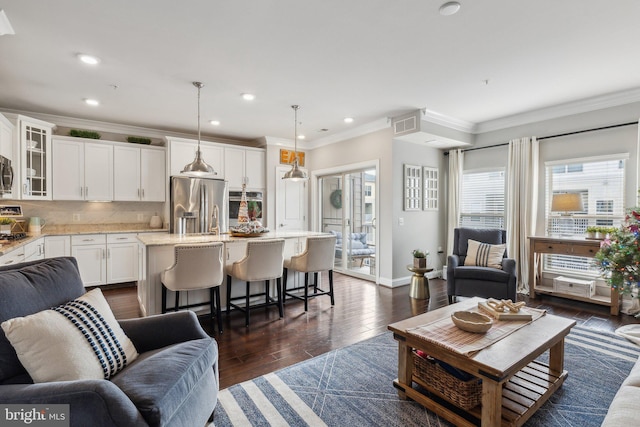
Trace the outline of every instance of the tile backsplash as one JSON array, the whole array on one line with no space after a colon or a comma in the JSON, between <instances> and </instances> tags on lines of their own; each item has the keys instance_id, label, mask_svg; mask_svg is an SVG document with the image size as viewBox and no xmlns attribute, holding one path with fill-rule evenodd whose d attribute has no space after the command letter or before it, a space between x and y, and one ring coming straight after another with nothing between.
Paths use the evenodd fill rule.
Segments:
<instances>
[{"instance_id":1,"label":"tile backsplash","mask_svg":"<svg viewBox=\"0 0 640 427\"><path fill-rule=\"evenodd\" d=\"M45 219L47 224L54 225L106 224L125 223L139 223L148 224L153 215L158 215L162 217L164 223L168 222L164 217L165 202L106 202L108 203L73 201L51 201L3 200L0 204L7 205L21 205L24 217L40 217Z\"/></svg>"}]
</instances>

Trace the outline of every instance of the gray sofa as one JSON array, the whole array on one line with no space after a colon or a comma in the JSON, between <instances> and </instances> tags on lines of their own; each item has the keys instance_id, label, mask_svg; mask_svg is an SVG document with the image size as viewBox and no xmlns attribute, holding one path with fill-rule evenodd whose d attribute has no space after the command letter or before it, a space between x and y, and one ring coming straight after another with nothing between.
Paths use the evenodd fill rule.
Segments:
<instances>
[{"instance_id":1,"label":"gray sofa","mask_svg":"<svg viewBox=\"0 0 640 427\"><path fill-rule=\"evenodd\" d=\"M204 426L212 415L217 402L218 386L218 344L203 331L193 311L175 313L121 321L120 325L136 347L140 357L109 380L87 380L43 383L33 384L4 333L0 328L0 404L70 404L70 424L77 427L92 426ZM29 315L70 301L85 293L74 258L63 257L37 261L0 268L0 322L16 317Z\"/></svg>"}]
</instances>

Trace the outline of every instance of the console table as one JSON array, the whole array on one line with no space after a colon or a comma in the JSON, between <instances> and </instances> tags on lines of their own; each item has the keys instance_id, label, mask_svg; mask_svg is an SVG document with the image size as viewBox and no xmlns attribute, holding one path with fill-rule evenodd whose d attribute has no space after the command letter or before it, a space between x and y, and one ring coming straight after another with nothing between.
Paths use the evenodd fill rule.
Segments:
<instances>
[{"instance_id":1,"label":"console table","mask_svg":"<svg viewBox=\"0 0 640 427\"><path fill-rule=\"evenodd\" d=\"M535 263L539 260L541 254L554 254L587 257L594 257L599 250L601 241L581 238L545 237L532 236L528 238L530 242L529 261L529 280L530 294L531 298L535 298L535 293L546 294L608 306L612 315L618 315L620 299L619 294L615 289L611 289L611 296L599 295L595 295L591 297L580 296L556 291L550 286L537 285L536 282L538 270Z\"/></svg>"}]
</instances>

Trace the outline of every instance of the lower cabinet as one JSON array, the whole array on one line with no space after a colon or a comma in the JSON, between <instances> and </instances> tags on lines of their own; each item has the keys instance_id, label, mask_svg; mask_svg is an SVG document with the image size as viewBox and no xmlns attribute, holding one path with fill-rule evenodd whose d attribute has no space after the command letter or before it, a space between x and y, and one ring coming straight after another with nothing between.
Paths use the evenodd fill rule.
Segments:
<instances>
[{"instance_id":1,"label":"lower cabinet","mask_svg":"<svg viewBox=\"0 0 640 427\"><path fill-rule=\"evenodd\" d=\"M125 282L138 280L138 246L135 232L125 234L102 234L71 236L71 253L77 260L81 277L85 287Z\"/></svg>"},{"instance_id":2,"label":"lower cabinet","mask_svg":"<svg viewBox=\"0 0 640 427\"><path fill-rule=\"evenodd\" d=\"M44 237L43 237L24 245L24 262L27 262L46 258L45 257L45 246Z\"/></svg>"},{"instance_id":3,"label":"lower cabinet","mask_svg":"<svg viewBox=\"0 0 640 427\"><path fill-rule=\"evenodd\" d=\"M24 246L13 251L6 255L0 256L0 266L10 265L19 263L24 262Z\"/></svg>"},{"instance_id":4,"label":"lower cabinet","mask_svg":"<svg viewBox=\"0 0 640 427\"><path fill-rule=\"evenodd\" d=\"M50 258L66 256L71 256L71 240L70 236L66 235L59 236L44 236L44 253L46 258Z\"/></svg>"}]
</instances>

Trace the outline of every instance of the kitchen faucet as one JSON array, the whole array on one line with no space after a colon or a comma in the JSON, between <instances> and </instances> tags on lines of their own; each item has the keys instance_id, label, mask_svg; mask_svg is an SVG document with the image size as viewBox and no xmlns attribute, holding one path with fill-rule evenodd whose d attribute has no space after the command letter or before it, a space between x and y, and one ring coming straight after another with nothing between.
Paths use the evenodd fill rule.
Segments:
<instances>
[{"instance_id":1,"label":"kitchen faucet","mask_svg":"<svg viewBox=\"0 0 640 427\"><path fill-rule=\"evenodd\" d=\"M214 204L213 208L212 223L213 224L210 229L210 233L216 235L220 235L219 211L219 209L218 204Z\"/></svg>"}]
</instances>

